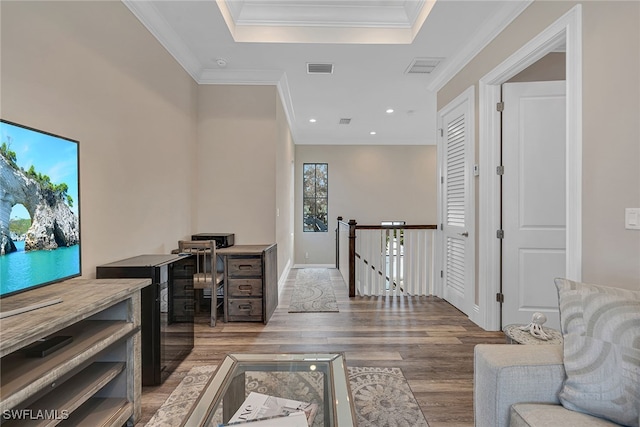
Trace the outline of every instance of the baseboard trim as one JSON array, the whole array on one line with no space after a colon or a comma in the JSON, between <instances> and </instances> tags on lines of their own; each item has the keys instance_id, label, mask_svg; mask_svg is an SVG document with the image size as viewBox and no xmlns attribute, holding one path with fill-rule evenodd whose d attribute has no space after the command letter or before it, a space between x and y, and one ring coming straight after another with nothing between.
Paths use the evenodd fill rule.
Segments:
<instances>
[{"instance_id":1,"label":"baseboard trim","mask_svg":"<svg viewBox=\"0 0 640 427\"><path fill-rule=\"evenodd\" d=\"M293 268L295 269L306 268L335 268L335 264L294 264Z\"/></svg>"}]
</instances>

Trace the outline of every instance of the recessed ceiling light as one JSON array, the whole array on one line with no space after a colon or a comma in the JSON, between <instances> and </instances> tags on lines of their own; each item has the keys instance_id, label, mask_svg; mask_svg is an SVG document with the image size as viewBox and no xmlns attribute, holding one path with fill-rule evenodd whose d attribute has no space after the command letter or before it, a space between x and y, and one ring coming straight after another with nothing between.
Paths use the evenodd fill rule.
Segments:
<instances>
[{"instance_id":1,"label":"recessed ceiling light","mask_svg":"<svg viewBox=\"0 0 640 427\"><path fill-rule=\"evenodd\" d=\"M313 118L309 120L309 122L314 123L316 123L317 120Z\"/></svg>"},{"instance_id":2,"label":"recessed ceiling light","mask_svg":"<svg viewBox=\"0 0 640 427\"><path fill-rule=\"evenodd\" d=\"M394 111L395 110L390 108L386 110L386 113L390 114L394 112Z\"/></svg>"},{"instance_id":3,"label":"recessed ceiling light","mask_svg":"<svg viewBox=\"0 0 640 427\"><path fill-rule=\"evenodd\" d=\"M371 135L376 135L376 132L375 131L371 131L370 134Z\"/></svg>"}]
</instances>

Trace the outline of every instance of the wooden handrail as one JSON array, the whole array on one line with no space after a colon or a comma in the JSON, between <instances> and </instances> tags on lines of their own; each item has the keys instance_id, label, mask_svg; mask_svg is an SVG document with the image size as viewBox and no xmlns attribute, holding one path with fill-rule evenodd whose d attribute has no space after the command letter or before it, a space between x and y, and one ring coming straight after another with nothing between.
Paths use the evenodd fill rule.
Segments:
<instances>
[{"instance_id":1,"label":"wooden handrail","mask_svg":"<svg viewBox=\"0 0 640 427\"><path fill-rule=\"evenodd\" d=\"M356 229L437 229L437 225L429 224L431 225L356 225Z\"/></svg>"}]
</instances>

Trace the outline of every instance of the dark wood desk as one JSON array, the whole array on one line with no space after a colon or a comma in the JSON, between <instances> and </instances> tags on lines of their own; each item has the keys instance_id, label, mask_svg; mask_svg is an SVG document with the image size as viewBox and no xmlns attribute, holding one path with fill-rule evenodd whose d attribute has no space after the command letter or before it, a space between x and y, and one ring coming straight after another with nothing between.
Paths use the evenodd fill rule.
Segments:
<instances>
[{"instance_id":1,"label":"dark wood desk","mask_svg":"<svg viewBox=\"0 0 640 427\"><path fill-rule=\"evenodd\" d=\"M277 244L267 244L265 245L237 245L218 249L216 253L224 259L224 322L242 321L267 323L278 304Z\"/></svg>"}]
</instances>

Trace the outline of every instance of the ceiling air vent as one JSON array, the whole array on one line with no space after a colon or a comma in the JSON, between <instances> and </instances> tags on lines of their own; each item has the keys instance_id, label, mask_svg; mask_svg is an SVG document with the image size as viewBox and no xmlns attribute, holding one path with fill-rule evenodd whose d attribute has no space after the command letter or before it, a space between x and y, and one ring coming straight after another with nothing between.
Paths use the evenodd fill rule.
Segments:
<instances>
[{"instance_id":1,"label":"ceiling air vent","mask_svg":"<svg viewBox=\"0 0 640 427\"><path fill-rule=\"evenodd\" d=\"M428 74L432 72L438 65L442 60L441 58L415 58L409 66L406 71L407 74Z\"/></svg>"},{"instance_id":2,"label":"ceiling air vent","mask_svg":"<svg viewBox=\"0 0 640 427\"><path fill-rule=\"evenodd\" d=\"M351 118L342 118L339 120L339 124L343 125L347 125L350 124L351 120Z\"/></svg>"},{"instance_id":3,"label":"ceiling air vent","mask_svg":"<svg viewBox=\"0 0 640 427\"><path fill-rule=\"evenodd\" d=\"M329 63L307 63L307 73L310 74L332 74L333 72L333 64Z\"/></svg>"}]
</instances>

